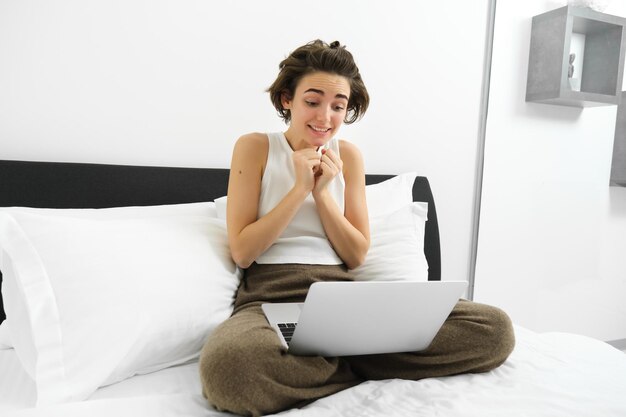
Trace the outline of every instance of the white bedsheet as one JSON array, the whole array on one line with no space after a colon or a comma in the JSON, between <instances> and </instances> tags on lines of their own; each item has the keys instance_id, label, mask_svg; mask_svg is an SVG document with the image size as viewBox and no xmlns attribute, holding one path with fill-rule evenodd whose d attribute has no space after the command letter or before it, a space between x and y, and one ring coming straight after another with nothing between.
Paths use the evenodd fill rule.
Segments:
<instances>
[{"instance_id":1,"label":"white bedsheet","mask_svg":"<svg viewBox=\"0 0 626 417\"><path fill-rule=\"evenodd\" d=\"M121 382L100 388L90 397L88 401L151 396L165 396L175 394L185 394L196 395L202 392L198 372L197 361L186 364L172 367L156 372L144 375L139 375ZM33 381L21 366L15 351L11 350L0 350L0 416L4 416L10 411L25 409L34 407L36 396L35 385Z\"/></svg>"},{"instance_id":2,"label":"white bedsheet","mask_svg":"<svg viewBox=\"0 0 626 417\"><path fill-rule=\"evenodd\" d=\"M319 400L301 409L288 410L278 415L285 417L346 416L481 416L586 417L590 416L617 417L626 416L626 355L606 344L586 337L561 333L538 334L516 326L517 345L507 363L492 372L412 381L397 380L369 381L353 388ZM91 416L227 416L207 406L199 391L196 363L134 378L100 390L88 401L35 409L24 409L0 414L12 416L54 417ZM0 375L0 404L4 403L5 389L12 370Z\"/></svg>"}]
</instances>

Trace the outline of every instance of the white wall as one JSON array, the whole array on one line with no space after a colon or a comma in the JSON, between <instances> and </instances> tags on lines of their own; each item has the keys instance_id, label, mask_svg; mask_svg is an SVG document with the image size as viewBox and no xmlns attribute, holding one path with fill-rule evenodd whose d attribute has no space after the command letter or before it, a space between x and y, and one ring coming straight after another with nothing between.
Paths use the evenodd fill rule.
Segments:
<instances>
[{"instance_id":1,"label":"white wall","mask_svg":"<svg viewBox=\"0 0 626 417\"><path fill-rule=\"evenodd\" d=\"M189 1L1 0L0 11L0 158L9 159L213 167L228 167L233 143L243 132L284 130L264 91L275 78L279 61L297 46L318 37L330 41L338 39L354 53L373 100L364 120L343 130L341 134L361 147L369 173L398 173L411 170L430 177L436 200L441 228L444 279L467 279L470 249L472 209L487 10L487 1L409 2L398 0L371 2L321 0L313 3L242 0L233 2Z\"/></svg>"},{"instance_id":2,"label":"white wall","mask_svg":"<svg viewBox=\"0 0 626 417\"><path fill-rule=\"evenodd\" d=\"M275 78L278 62L292 49L313 38L340 39L355 55L373 99L366 118L341 133L361 147L369 173L396 173L413 170L430 178L436 198L441 230L444 279L466 279L468 270L487 1L409 2L318 1L314 4L286 3L275 0L225 2L189 1L1 0L0 5L0 159L228 167L232 143L244 132L283 129L264 91ZM517 323L536 330L574 331L607 340L626 338L626 308L621 299L626 292L626 189L608 187L616 107L577 109L524 102L531 16L560 6L563 1L535 0L526 2L499 1L497 7L475 299L504 307ZM615 0L606 12L626 16L626 3Z\"/></svg>"},{"instance_id":3,"label":"white wall","mask_svg":"<svg viewBox=\"0 0 626 417\"><path fill-rule=\"evenodd\" d=\"M486 151L474 300L499 305L508 312L516 323L538 331L568 331L584 334L604 340L614 340L626 338L626 240L626 188L608 187L616 117L616 106L581 109L524 102L532 16L562 6L556 1L533 0L525 2L500 1L497 6L486 143ZM626 16L626 2L614 1L605 13Z\"/></svg>"}]
</instances>

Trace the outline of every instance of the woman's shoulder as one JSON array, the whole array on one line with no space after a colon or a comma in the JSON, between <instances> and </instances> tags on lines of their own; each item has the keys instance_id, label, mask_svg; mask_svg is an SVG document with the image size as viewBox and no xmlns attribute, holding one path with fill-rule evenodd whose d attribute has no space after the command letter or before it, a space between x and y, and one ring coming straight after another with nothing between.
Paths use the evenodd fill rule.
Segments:
<instances>
[{"instance_id":1,"label":"woman's shoulder","mask_svg":"<svg viewBox=\"0 0 626 417\"><path fill-rule=\"evenodd\" d=\"M268 136L263 133L249 133L242 136L236 141L233 151L233 157L231 167L235 166L239 167L238 170L240 170L242 166L252 166L257 168L260 174L264 171L268 153L269 151Z\"/></svg>"},{"instance_id":2,"label":"woman's shoulder","mask_svg":"<svg viewBox=\"0 0 626 417\"><path fill-rule=\"evenodd\" d=\"M269 148L267 135L262 133L250 133L240 136L234 146L231 164L231 170L242 172L254 172L261 176L264 170Z\"/></svg>"},{"instance_id":3,"label":"woman's shoulder","mask_svg":"<svg viewBox=\"0 0 626 417\"><path fill-rule=\"evenodd\" d=\"M340 154L342 159L351 159L355 158L360 160L362 158L361 153L357 146L351 142L343 139L338 139L339 148Z\"/></svg>"},{"instance_id":4,"label":"woman's shoulder","mask_svg":"<svg viewBox=\"0 0 626 417\"><path fill-rule=\"evenodd\" d=\"M235 152L240 152L251 153L257 155L264 152L267 153L268 145L268 138L267 134L263 133L254 132L240 136L236 142L235 147Z\"/></svg>"},{"instance_id":5,"label":"woman's shoulder","mask_svg":"<svg viewBox=\"0 0 626 417\"><path fill-rule=\"evenodd\" d=\"M268 138L267 134L258 132L253 132L249 133L240 136L236 143L241 143L250 146L258 146L263 144L267 144Z\"/></svg>"},{"instance_id":6,"label":"woman's shoulder","mask_svg":"<svg viewBox=\"0 0 626 417\"><path fill-rule=\"evenodd\" d=\"M364 162L361 153L356 145L346 140L339 140L339 147L341 160L343 161L343 173L346 183L351 182L351 179L364 177Z\"/></svg>"}]
</instances>

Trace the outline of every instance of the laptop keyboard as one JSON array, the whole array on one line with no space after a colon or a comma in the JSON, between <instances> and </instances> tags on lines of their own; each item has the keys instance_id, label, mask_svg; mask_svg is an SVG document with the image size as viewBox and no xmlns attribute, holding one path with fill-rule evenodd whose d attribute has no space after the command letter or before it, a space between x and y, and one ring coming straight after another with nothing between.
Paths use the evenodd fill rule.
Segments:
<instances>
[{"instance_id":1,"label":"laptop keyboard","mask_svg":"<svg viewBox=\"0 0 626 417\"><path fill-rule=\"evenodd\" d=\"M277 323L278 326L287 344L288 345L289 345L296 327L297 323Z\"/></svg>"}]
</instances>

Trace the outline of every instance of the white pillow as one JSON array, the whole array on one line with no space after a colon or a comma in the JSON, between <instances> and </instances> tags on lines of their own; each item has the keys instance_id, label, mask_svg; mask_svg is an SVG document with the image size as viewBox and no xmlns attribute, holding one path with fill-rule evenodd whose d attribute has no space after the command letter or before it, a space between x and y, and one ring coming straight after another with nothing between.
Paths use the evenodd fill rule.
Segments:
<instances>
[{"instance_id":1,"label":"white pillow","mask_svg":"<svg viewBox=\"0 0 626 417\"><path fill-rule=\"evenodd\" d=\"M8 328L8 324L6 320L1 323L0 324L0 350L2 350L11 349L13 345L10 339Z\"/></svg>"},{"instance_id":2,"label":"white pillow","mask_svg":"<svg viewBox=\"0 0 626 417\"><path fill-rule=\"evenodd\" d=\"M414 182L417 175L414 171L398 175L379 183L366 186L366 195L369 217L371 219L380 215L395 211L409 204L413 201L412 191Z\"/></svg>"},{"instance_id":3,"label":"white pillow","mask_svg":"<svg viewBox=\"0 0 626 417\"><path fill-rule=\"evenodd\" d=\"M50 216L75 217L93 219L139 219L148 217L169 216L203 215L217 219L217 210L214 202L199 202L197 203L191 203L164 205L140 206L130 206L96 209L66 209L44 208L18 207L1 207L0 211L9 212L24 212L38 214L44 214Z\"/></svg>"},{"instance_id":4,"label":"white pillow","mask_svg":"<svg viewBox=\"0 0 626 417\"><path fill-rule=\"evenodd\" d=\"M214 200L215 205L216 209L216 214L219 219L226 220L227 206L227 196L223 196Z\"/></svg>"},{"instance_id":5,"label":"white pillow","mask_svg":"<svg viewBox=\"0 0 626 417\"><path fill-rule=\"evenodd\" d=\"M196 358L206 338L214 328L231 314L233 298L241 276L230 256L224 222L206 214L189 214L174 208L172 215L153 215L158 209L142 218L104 218L101 211L90 217L84 210L76 217L43 210L0 209L0 247L10 258L14 270L3 277L3 294L10 338L24 367L37 383L38 405L84 400L100 386L120 381L135 374L151 372ZM0 267L4 272L7 265L2 256ZM142 209L132 209L139 215Z\"/></svg>"},{"instance_id":6,"label":"white pillow","mask_svg":"<svg viewBox=\"0 0 626 417\"><path fill-rule=\"evenodd\" d=\"M132 219L161 216L196 215L204 215L215 218L217 217L217 212L215 202L200 202L198 203L192 203L165 205L143 206L129 206L100 209L65 209L43 208L19 207L1 207L0 211L11 213L20 212L39 214L45 214L49 216L74 217L96 219ZM0 265L2 265L2 257L4 254L4 268L0 267L4 277L3 281L7 280L6 276L13 273L12 265L10 258L0 250ZM0 349L13 346L9 336L8 330L0 330ZM22 323L16 322L16 327L21 329ZM20 314L15 317L25 317L25 314ZM3 323L7 322L6 318Z\"/></svg>"},{"instance_id":7,"label":"white pillow","mask_svg":"<svg viewBox=\"0 0 626 417\"><path fill-rule=\"evenodd\" d=\"M370 218L370 247L365 262L360 266L350 271L354 276L355 280L366 281L370 280L381 281L393 280L428 281L428 265L424 253L425 222L427 218L428 204L424 202L414 202L405 205L398 210Z\"/></svg>"}]
</instances>

